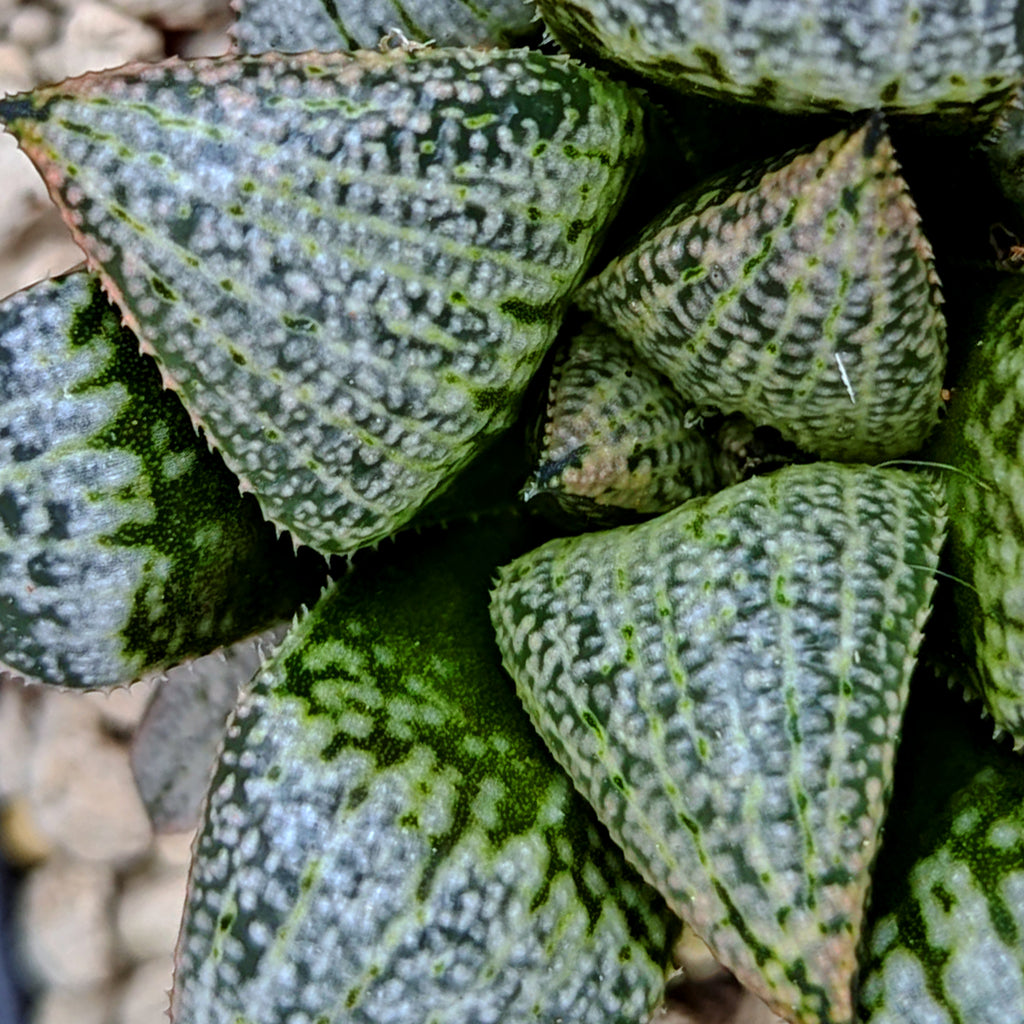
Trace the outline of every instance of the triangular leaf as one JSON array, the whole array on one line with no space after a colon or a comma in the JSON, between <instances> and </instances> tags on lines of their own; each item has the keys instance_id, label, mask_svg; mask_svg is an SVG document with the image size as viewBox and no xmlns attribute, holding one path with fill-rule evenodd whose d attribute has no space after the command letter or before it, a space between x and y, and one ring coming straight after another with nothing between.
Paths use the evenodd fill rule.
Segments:
<instances>
[{"instance_id":1,"label":"triangular leaf","mask_svg":"<svg viewBox=\"0 0 1024 1024\"><path fill-rule=\"evenodd\" d=\"M957 581L951 589L956 611L954 627L970 662L969 686L979 696L998 728L1008 730L1019 748L1024 746L1024 446L1024 280L1014 275L993 286L991 279L977 287L977 311L964 339L967 358L949 405L949 414L927 455L952 469L943 476L949 501L951 570Z\"/></svg>"},{"instance_id":2,"label":"triangular leaf","mask_svg":"<svg viewBox=\"0 0 1024 1024\"><path fill-rule=\"evenodd\" d=\"M666 380L639 357L632 346L601 325L590 323L573 335L557 355L547 387L546 401L535 427L535 464L523 492L525 499L554 499L561 515L586 523L590 521L609 524L669 510L690 498L716 489L718 478L712 444L698 428L699 419Z\"/></svg>"},{"instance_id":3,"label":"triangular leaf","mask_svg":"<svg viewBox=\"0 0 1024 1024\"><path fill-rule=\"evenodd\" d=\"M631 871L532 730L500 665L486 611L487 586L495 563L520 546L492 524L409 539L382 558L380 552L326 594L265 665L231 721L197 846L178 958L171 1018L179 1024L280 1024L285 1021L439 1024L643 1024L657 1005L676 928L661 899Z\"/></svg>"},{"instance_id":4,"label":"triangular leaf","mask_svg":"<svg viewBox=\"0 0 1024 1024\"><path fill-rule=\"evenodd\" d=\"M897 456L918 449L937 420L946 358L945 327L931 251L880 120L873 119L856 131L840 133L786 163L775 163L755 182L740 181L726 198L715 182L695 190L646 232L639 245L582 288L576 301L619 331L690 400L703 407L744 414L756 424L773 426L801 447L829 458L862 461Z\"/></svg>"},{"instance_id":5,"label":"triangular leaf","mask_svg":"<svg viewBox=\"0 0 1024 1024\"><path fill-rule=\"evenodd\" d=\"M129 682L143 674L230 643L294 613L301 601L315 597L326 567L310 555L296 558L289 543L276 537L250 496L240 497L236 481L196 433L176 396L162 389L156 364L138 353L138 344L90 276L79 273L15 294L0 304L0 658L17 675L67 686L92 688Z\"/></svg>"},{"instance_id":6,"label":"triangular leaf","mask_svg":"<svg viewBox=\"0 0 1024 1024\"><path fill-rule=\"evenodd\" d=\"M740 980L791 1021L850 1022L856 947L910 674L928 610L943 525L939 499L931 481L905 473L820 463L752 479L641 525L549 543L503 569L492 599L492 614L506 665L536 726L629 857Z\"/></svg>"},{"instance_id":7,"label":"triangular leaf","mask_svg":"<svg viewBox=\"0 0 1024 1024\"><path fill-rule=\"evenodd\" d=\"M565 297L577 282L640 154L642 114L631 92L568 60L530 51L423 50L214 60L122 68L0 102L0 114L45 175L70 224L145 345L157 352L166 376L270 518L322 552L348 553L393 532L463 467L486 439L512 422L521 393L559 325Z\"/></svg>"}]
</instances>

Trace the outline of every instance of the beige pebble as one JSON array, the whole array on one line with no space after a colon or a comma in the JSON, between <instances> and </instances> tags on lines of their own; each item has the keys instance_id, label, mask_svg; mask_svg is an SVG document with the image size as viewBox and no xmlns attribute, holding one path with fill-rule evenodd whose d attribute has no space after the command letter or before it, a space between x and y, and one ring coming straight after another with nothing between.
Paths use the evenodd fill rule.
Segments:
<instances>
[{"instance_id":1,"label":"beige pebble","mask_svg":"<svg viewBox=\"0 0 1024 1024\"><path fill-rule=\"evenodd\" d=\"M28 975L41 984L49 986L93 986L112 977L115 969L112 915L115 876L105 865L82 863L58 855L27 875L20 894L17 916L24 964Z\"/></svg>"},{"instance_id":2,"label":"beige pebble","mask_svg":"<svg viewBox=\"0 0 1024 1024\"><path fill-rule=\"evenodd\" d=\"M114 1011L114 1002L109 985L84 988L51 988L40 993L35 1002L31 1020L32 1024L110 1024Z\"/></svg>"},{"instance_id":3,"label":"beige pebble","mask_svg":"<svg viewBox=\"0 0 1024 1024\"><path fill-rule=\"evenodd\" d=\"M169 868L187 869L191 862L192 850L195 834L191 832L186 832L159 834L154 837L153 848L155 856L160 864Z\"/></svg>"},{"instance_id":4,"label":"beige pebble","mask_svg":"<svg viewBox=\"0 0 1024 1024\"><path fill-rule=\"evenodd\" d=\"M4 678L0 683L0 801L13 798L25 792L28 784L28 766L31 747L31 734L32 728L30 707L31 699L20 681Z\"/></svg>"},{"instance_id":5,"label":"beige pebble","mask_svg":"<svg viewBox=\"0 0 1024 1024\"><path fill-rule=\"evenodd\" d=\"M165 956L145 962L134 969L126 981L121 991L113 1020L117 1024L166 1024L170 1000L169 993L172 983L172 957Z\"/></svg>"},{"instance_id":6,"label":"beige pebble","mask_svg":"<svg viewBox=\"0 0 1024 1024\"><path fill-rule=\"evenodd\" d=\"M81 263L84 258L83 253L72 240L55 208L51 208L46 215L32 222L20 240L9 248L0 250L0 299L39 281L58 275Z\"/></svg>"},{"instance_id":7,"label":"beige pebble","mask_svg":"<svg viewBox=\"0 0 1024 1024\"><path fill-rule=\"evenodd\" d=\"M110 5L135 18L152 22L166 28L175 30L202 29L225 14L230 9L227 0L110 0Z\"/></svg>"},{"instance_id":8,"label":"beige pebble","mask_svg":"<svg viewBox=\"0 0 1024 1024\"><path fill-rule=\"evenodd\" d=\"M137 727L158 684L156 679L150 678L136 683L129 687L122 687L109 691L96 691L81 695L80 699L84 699L94 704L98 710L100 719L104 725L118 733L129 734Z\"/></svg>"},{"instance_id":9,"label":"beige pebble","mask_svg":"<svg viewBox=\"0 0 1024 1024\"><path fill-rule=\"evenodd\" d=\"M9 42L15 43L29 50L37 50L52 41L56 35L58 26L56 17L43 6L31 4L16 9L11 15L7 25L7 37Z\"/></svg>"},{"instance_id":10,"label":"beige pebble","mask_svg":"<svg viewBox=\"0 0 1024 1024\"><path fill-rule=\"evenodd\" d=\"M56 81L92 70L115 67L135 59L155 59L163 55L163 37L154 28L94 0L86 0L74 7L65 25L62 37L53 45L37 52L36 66L40 79L48 81Z\"/></svg>"},{"instance_id":11,"label":"beige pebble","mask_svg":"<svg viewBox=\"0 0 1024 1024\"><path fill-rule=\"evenodd\" d=\"M147 853L152 835L148 818L134 785L126 747L105 738L96 705L82 700L80 693L50 693L37 723L37 742L31 757L28 796L36 806L36 818L42 830L72 855L89 860L125 864Z\"/></svg>"},{"instance_id":12,"label":"beige pebble","mask_svg":"<svg viewBox=\"0 0 1024 1024\"><path fill-rule=\"evenodd\" d=\"M689 926L685 926L673 952L673 960L688 980L699 981L714 977L723 970L707 946Z\"/></svg>"},{"instance_id":13,"label":"beige pebble","mask_svg":"<svg viewBox=\"0 0 1024 1024\"><path fill-rule=\"evenodd\" d=\"M51 205L44 183L26 155L19 151L13 137L5 135L0 138L0 179L3 183L3 200L0 204L0 247L5 247L25 231L30 222Z\"/></svg>"},{"instance_id":14,"label":"beige pebble","mask_svg":"<svg viewBox=\"0 0 1024 1024\"><path fill-rule=\"evenodd\" d=\"M0 851L7 862L18 868L27 868L37 865L45 860L55 852L53 842L40 828L36 820L34 808L22 795L7 802L0 811Z\"/></svg>"},{"instance_id":15,"label":"beige pebble","mask_svg":"<svg viewBox=\"0 0 1024 1024\"><path fill-rule=\"evenodd\" d=\"M33 79L31 59L23 47L11 41L0 42L0 93L13 93L23 91L32 87Z\"/></svg>"},{"instance_id":16,"label":"beige pebble","mask_svg":"<svg viewBox=\"0 0 1024 1024\"><path fill-rule=\"evenodd\" d=\"M123 954L131 960L143 960L163 955L172 955L175 946L184 904L187 881L187 868L163 868L146 872L127 881L119 900L116 915L117 937Z\"/></svg>"},{"instance_id":17,"label":"beige pebble","mask_svg":"<svg viewBox=\"0 0 1024 1024\"><path fill-rule=\"evenodd\" d=\"M228 28L234 19L230 17L210 28L189 34L183 41L178 51L180 56L189 59L224 55L230 50L232 43Z\"/></svg>"}]
</instances>

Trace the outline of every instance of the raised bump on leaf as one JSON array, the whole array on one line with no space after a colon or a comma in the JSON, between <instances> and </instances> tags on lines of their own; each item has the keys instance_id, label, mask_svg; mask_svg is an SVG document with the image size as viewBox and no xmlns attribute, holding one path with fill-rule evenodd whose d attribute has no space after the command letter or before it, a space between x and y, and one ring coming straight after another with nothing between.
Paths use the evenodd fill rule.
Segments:
<instances>
[{"instance_id":1,"label":"raised bump on leaf","mask_svg":"<svg viewBox=\"0 0 1024 1024\"><path fill-rule=\"evenodd\" d=\"M629 90L565 59L531 51L421 50L417 51L207 60L122 68L0 102L0 115L38 165L78 239L140 336L233 469L257 495L266 516L321 552L348 553L394 532L449 481L485 441L510 423L527 382L558 327L566 295L575 286L640 154L642 112Z\"/></svg>"},{"instance_id":2,"label":"raised bump on leaf","mask_svg":"<svg viewBox=\"0 0 1024 1024\"><path fill-rule=\"evenodd\" d=\"M909 678L929 606L944 521L936 487L930 480L902 472L819 463L748 480L643 524L549 543L503 568L492 598L492 615L504 661L536 727L632 861L734 974L788 1020L817 1024L851 1022L855 952Z\"/></svg>"},{"instance_id":3,"label":"raised bump on leaf","mask_svg":"<svg viewBox=\"0 0 1024 1024\"><path fill-rule=\"evenodd\" d=\"M500 664L485 606L492 566L523 546L492 521L486 525L408 538L362 562L303 618L260 672L230 725L196 848L177 966L171 1018L179 1024L276 1024L291 1019L372 1024L557 1024L644 1024L659 1001L677 925L660 898L634 874L535 735Z\"/></svg>"},{"instance_id":4,"label":"raised bump on leaf","mask_svg":"<svg viewBox=\"0 0 1024 1024\"><path fill-rule=\"evenodd\" d=\"M873 118L856 131L838 133L808 153L770 164L767 171L712 182L695 189L645 231L638 245L581 288L576 301L622 334L691 401L697 405L746 415L757 425L771 425L806 450L843 461L870 461L905 454L918 448L937 421L946 356L945 325L931 251L880 120Z\"/></svg>"},{"instance_id":5,"label":"raised bump on leaf","mask_svg":"<svg viewBox=\"0 0 1024 1024\"><path fill-rule=\"evenodd\" d=\"M105 300L96 280L78 272L61 280L39 284L0 302L0 661L17 675L67 686L92 688L129 682L143 674L240 639L295 611L301 601L315 595L325 567L309 554L296 560L290 545L277 539L252 499L239 497L236 481L193 429L177 397L162 390L155 362L138 354L136 339L120 325L118 311Z\"/></svg>"}]
</instances>

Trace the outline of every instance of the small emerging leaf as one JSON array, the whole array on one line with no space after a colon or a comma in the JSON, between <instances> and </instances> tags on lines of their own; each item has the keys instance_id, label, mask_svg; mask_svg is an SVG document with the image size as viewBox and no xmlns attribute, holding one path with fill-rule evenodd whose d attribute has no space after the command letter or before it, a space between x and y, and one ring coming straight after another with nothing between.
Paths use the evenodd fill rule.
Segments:
<instances>
[{"instance_id":1,"label":"small emerging leaf","mask_svg":"<svg viewBox=\"0 0 1024 1024\"><path fill-rule=\"evenodd\" d=\"M660 898L634 875L535 735L500 665L486 611L487 586L496 560L507 558L515 544L492 523L399 542L385 559L378 552L322 598L262 669L231 722L196 849L177 964L171 1019L179 1024L275 1024L295 1020L343 1024L644 1024L662 995L665 969L677 928Z\"/></svg>"},{"instance_id":2,"label":"small emerging leaf","mask_svg":"<svg viewBox=\"0 0 1024 1024\"><path fill-rule=\"evenodd\" d=\"M818 463L748 480L643 524L549 543L503 568L492 601L492 615L504 661L537 728L632 861L737 977L788 1020L818 1024L852 1022L856 950L910 675L929 608L944 523L936 488L929 480L896 471Z\"/></svg>"},{"instance_id":3,"label":"small emerging leaf","mask_svg":"<svg viewBox=\"0 0 1024 1024\"><path fill-rule=\"evenodd\" d=\"M80 273L18 293L0 303L0 661L19 675L66 686L92 688L118 684L242 638L295 611L302 600L315 596L324 570L313 558L296 559L289 543L277 539L251 497L240 497L236 481L193 429L177 397L162 389L155 363L137 352L138 344L92 278Z\"/></svg>"},{"instance_id":4,"label":"small emerging leaf","mask_svg":"<svg viewBox=\"0 0 1024 1024\"><path fill-rule=\"evenodd\" d=\"M880 121L874 118L857 131L839 133L810 152L770 165L768 171L714 181L691 193L647 230L638 245L579 290L577 302L634 342L639 352L670 379L684 397L702 407L744 414L757 425L769 425L806 450L843 461L873 461L917 450L937 421L946 358L945 325L931 251Z\"/></svg>"},{"instance_id":5,"label":"small emerging leaf","mask_svg":"<svg viewBox=\"0 0 1024 1024\"><path fill-rule=\"evenodd\" d=\"M634 348L600 325L588 324L559 352L547 388L547 400L536 427L536 463L523 492L525 499L553 498L563 515L575 520L612 524L633 517L666 511L695 496L714 490L719 480L710 443L697 428L699 419L664 378L638 357Z\"/></svg>"},{"instance_id":6,"label":"small emerging leaf","mask_svg":"<svg viewBox=\"0 0 1024 1024\"><path fill-rule=\"evenodd\" d=\"M323 553L349 553L396 531L455 475L489 438L510 424L526 384L558 328L566 296L576 285L631 175L642 144L641 109L630 91L568 60L530 51L423 50L419 51L225 59L122 68L0 101L0 114L42 171L66 218L146 347L157 353L166 376L270 519Z\"/></svg>"}]
</instances>

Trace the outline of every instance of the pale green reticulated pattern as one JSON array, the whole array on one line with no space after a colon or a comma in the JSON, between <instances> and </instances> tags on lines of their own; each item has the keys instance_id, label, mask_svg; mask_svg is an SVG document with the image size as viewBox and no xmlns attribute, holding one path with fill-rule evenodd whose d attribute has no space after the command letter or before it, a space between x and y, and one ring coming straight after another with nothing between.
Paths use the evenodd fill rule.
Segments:
<instances>
[{"instance_id":1,"label":"pale green reticulated pattern","mask_svg":"<svg viewBox=\"0 0 1024 1024\"><path fill-rule=\"evenodd\" d=\"M536 727L632 861L732 971L788 1020L819 1024L851 1021L857 941L911 672L928 611L944 522L935 483L904 472L818 463L751 479L643 524L549 543L503 568L492 598L492 616L505 663Z\"/></svg>"},{"instance_id":2,"label":"pale green reticulated pattern","mask_svg":"<svg viewBox=\"0 0 1024 1024\"><path fill-rule=\"evenodd\" d=\"M908 877L894 911L877 922L868 941L861 995L863 1024L1015 1024L1024 1019L1024 766L1007 760L1005 766L984 768L954 799L948 820L924 850Z\"/></svg>"},{"instance_id":3,"label":"pale green reticulated pattern","mask_svg":"<svg viewBox=\"0 0 1024 1024\"><path fill-rule=\"evenodd\" d=\"M641 0L537 0L544 21L561 41L575 50L585 49L675 88L741 100L788 111L887 109L914 114L937 114L984 122L1006 101L1024 70L1024 23L1019 0L967 4L954 0L881 0L871 3L842 0L667 0L655 4Z\"/></svg>"},{"instance_id":4,"label":"pale green reticulated pattern","mask_svg":"<svg viewBox=\"0 0 1024 1024\"><path fill-rule=\"evenodd\" d=\"M145 345L156 351L166 376L270 519L322 553L349 553L397 530L468 461L485 440L510 423L526 384L557 329L564 302L589 260L598 235L618 204L642 146L641 111L630 91L566 59L532 51L423 50L419 51L228 59L130 67L0 101L0 115L44 173L83 245Z\"/></svg>"},{"instance_id":5,"label":"pale green reticulated pattern","mask_svg":"<svg viewBox=\"0 0 1024 1024\"><path fill-rule=\"evenodd\" d=\"M316 594L319 578L261 518L254 500L239 496L236 481L193 429L178 399L162 389L155 363L137 353L137 342L91 277L80 273L17 293L0 304L0 663L20 676L68 686L91 688L129 682L143 674L234 641L294 612L301 601Z\"/></svg>"},{"instance_id":6,"label":"pale green reticulated pattern","mask_svg":"<svg viewBox=\"0 0 1024 1024\"><path fill-rule=\"evenodd\" d=\"M858 130L834 135L810 153L770 165L763 175L710 183L689 194L645 232L638 244L578 291L577 302L633 341L640 353L671 380L684 397L702 407L743 414L758 425L770 425L804 449L842 461L873 461L917 450L937 421L946 358L945 325L931 251L881 122L875 117Z\"/></svg>"},{"instance_id":7,"label":"pale green reticulated pattern","mask_svg":"<svg viewBox=\"0 0 1024 1024\"><path fill-rule=\"evenodd\" d=\"M1024 747L1024 487L1024 281L1015 275L996 285L989 280L978 289L986 307L968 333L968 359L958 379L946 421L930 455L954 468L944 476L950 509L950 550L953 574L964 582L953 588L960 639L974 667L972 685L998 728L1008 730L1018 748Z\"/></svg>"},{"instance_id":8,"label":"pale green reticulated pattern","mask_svg":"<svg viewBox=\"0 0 1024 1024\"><path fill-rule=\"evenodd\" d=\"M693 497L714 490L719 480L711 444L699 428L699 419L663 376L638 357L634 348L603 326L591 322L574 335L557 356L547 388L546 402L536 425L534 466L522 493L526 501L542 496L553 498L564 513L584 521L615 523L628 514L650 514L666 511Z\"/></svg>"},{"instance_id":9,"label":"pale green reticulated pattern","mask_svg":"<svg viewBox=\"0 0 1024 1024\"><path fill-rule=\"evenodd\" d=\"M245 53L353 50L376 47L383 36L397 31L410 40L442 46L507 45L532 33L539 34L533 4L527 0L403 0L243 0L236 4L237 16L231 30L238 49Z\"/></svg>"},{"instance_id":10,"label":"pale green reticulated pattern","mask_svg":"<svg viewBox=\"0 0 1024 1024\"><path fill-rule=\"evenodd\" d=\"M662 900L630 869L532 729L499 662L486 612L487 587L495 563L514 553L506 529L491 525L409 539L385 560L377 553L321 599L263 668L231 721L196 851L178 957L171 1018L177 1024L275 1024L296 1020L357 1024L643 1024L659 1003L676 927Z\"/></svg>"}]
</instances>

